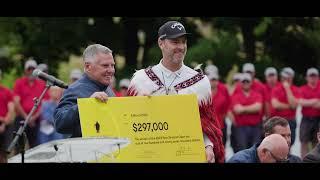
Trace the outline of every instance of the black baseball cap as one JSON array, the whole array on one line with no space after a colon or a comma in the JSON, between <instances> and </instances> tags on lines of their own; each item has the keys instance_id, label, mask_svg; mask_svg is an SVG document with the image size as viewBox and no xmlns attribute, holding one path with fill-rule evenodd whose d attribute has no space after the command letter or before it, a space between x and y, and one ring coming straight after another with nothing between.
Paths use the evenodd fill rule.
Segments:
<instances>
[{"instance_id":1,"label":"black baseball cap","mask_svg":"<svg viewBox=\"0 0 320 180\"><path fill-rule=\"evenodd\" d=\"M176 21L168 21L160 27L158 31L158 35L161 40L166 39L173 39L184 35L188 35L191 33L187 33L184 27L180 22Z\"/></svg>"}]
</instances>

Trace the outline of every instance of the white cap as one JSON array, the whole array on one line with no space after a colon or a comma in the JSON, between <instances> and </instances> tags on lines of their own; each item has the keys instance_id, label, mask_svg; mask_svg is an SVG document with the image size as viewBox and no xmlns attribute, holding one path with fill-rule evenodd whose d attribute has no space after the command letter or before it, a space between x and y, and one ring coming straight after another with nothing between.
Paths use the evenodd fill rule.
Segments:
<instances>
[{"instance_id":1,"label":"white cap","mask_svg":"<svg viewBox=\"0 0 320 180\"><path fill-rule=\"evenodd\" d=\"M289 67L284 67L286 68L283 68L281 72L281 76L286 78L290 77L294 77L295 73L293 69Z\"/></svg>"},{"instance_id":2,"label":"white cap","mask_svg":"<svg viewBox=\"0 0 320 180\"><path fill-rule=\"evenodd\" d=\"M130 81L129 79L122 79L121 81L120 79L119 86L121 88L123 87L128 88L129 87Z\"/></svg>"},{"instance_id":3,"label":"white cap","mask_svg":"<svg viewBox=\"0 0 320 180\"><path fill-rule=\"evenodd\" d=\"M241 77L242 73L235 73L233 76L233 81L237 80L241 80Z\"/></svg>"},{"instance_id":4,"label":"white cap","mask_svg":"<svg viewBox=\"0 0 320 180\"><path fill-rule=\"evenodd\" d=\"M207 67L206 65L204 72L205 70L205 74L210 75L208 74L214 73L219 74L218 69L215 65L208 65Z\"/></svg>"},{"instance_id":5,"label":"white cap","mask_svg":"<svg viewBox=\"0 0 320 180\"><path fill-rule=\"evenodd\" d=\"M245 63L242 68L242 71L243 73L248 72L255 72L255 68L253 64L251 63Z\"/></svg>"},{"instance_id":6,"label":"white cap","mask_svg":"<svg viewBox=\"0 0 320 180\"><path fill-rule=\"evenodd\" d=\"M241 81L248 80L248 81L252 81L252 78L250 74L248 73L242 73L241 76Z\"/></svg>"},{"instance_id":7,"label":"white cap","mask_svg":"<svg viewBox=\"0 0 320 180\"><path fill-rule=\"evenodd\" d=\"M38 69L42 71L48 71L48 65L43 63L42 63L38 65L37 68Z\"/></svg>"},{"instance_id":8,"label":"white cap","mask_svg":"<svg viewBox=\"0 0 320 180\"><path fill-rule=\"evenodd\" d=\"M25 62L25 69L27 69L31 67L36 68L37 68L37 62L35 60L31 59Z\"/></svg>"},{"instance_id":9,"label":"white cap","mask_svg":"<svg viewBox=\"0 0 320 180\"><path fill-rule=\"evenodd\" d=\"M319 75L319 71L315 68L309 68L307 71L306 75L309 76L314 74L318 76Z\"/></svg>"},{"instance_id":10,"label":"white cap","mask_svg":"<svg viewBox=\"0 0 320 180\"><path fill-rule=\"evenodd\" d=\"M207 76L209 79L210 80L214 79L217 80L219 79L219 75L215 72L207 74Z\"/></svg>"},{"instance_id":11,"label":"white cap","mask_svg":"<svg viewBox=\"0 0 320 180\"><path fill-rule=\"evenodd\" d=\"M82 75L82 71L79 69L73 69L70 74L70 79L80 79Z\"/></svg>"},{"instance_id":12,"label":"white cap","mask_svg":"<svg viewBox=\"0 0 320 180\"><path fill-rule=\"evenodd\" d=\"M277 70L273 67L268 67L267 69L266 67L265 74L266 77L272 74L277 75Z\"/></svg>"}]
</instances>

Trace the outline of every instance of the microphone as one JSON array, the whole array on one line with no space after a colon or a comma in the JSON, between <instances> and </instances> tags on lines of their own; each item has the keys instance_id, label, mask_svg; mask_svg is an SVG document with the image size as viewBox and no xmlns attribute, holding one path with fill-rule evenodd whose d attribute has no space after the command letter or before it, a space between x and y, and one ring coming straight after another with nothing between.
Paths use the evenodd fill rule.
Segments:
<instances>
[{"instance_id":1,"label":"microphone","mask_svg":"<svg viewBox=\"0 0 320 180\"><path fill-rule=\"evenodd\" d=\"M69 86L62 81L58 79L51 75L49 75L45 73L38 69L35 69L32 74L34 76L39 77L39 78L44 80L47 81L51 82L53 85L63 88L67 89L68 87Z\"/></svg>"}]
</instances>

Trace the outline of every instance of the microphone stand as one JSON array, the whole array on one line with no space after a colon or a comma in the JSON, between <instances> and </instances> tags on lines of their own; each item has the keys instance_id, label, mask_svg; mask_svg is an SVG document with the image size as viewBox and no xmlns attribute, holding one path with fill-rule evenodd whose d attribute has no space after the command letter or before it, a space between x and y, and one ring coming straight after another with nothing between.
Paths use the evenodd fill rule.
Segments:
<instances>
[{"instance_id":1,"label":"microphone stand","mask_svg":"<svg viewBox=\"0 0 320 180\"><path fill-rule=\"evenodd\" d=\"M51 82L47 81L46 86L39 98L35 97L34 100L34 105L32 109L29 113L25 121L20 121L20 127L18 131L18 132L15 133L15 136L13 140L10 144L7 150L6 150L8 154L10 154L15 146L19 147L17 148L20 154L21 152L22 163L24 163L25 145L26 139L26 135L25 130L27 125L36 109L37 109L44 95L51 86L53 86L53 84Z\"/></svg>"}]
</instances>

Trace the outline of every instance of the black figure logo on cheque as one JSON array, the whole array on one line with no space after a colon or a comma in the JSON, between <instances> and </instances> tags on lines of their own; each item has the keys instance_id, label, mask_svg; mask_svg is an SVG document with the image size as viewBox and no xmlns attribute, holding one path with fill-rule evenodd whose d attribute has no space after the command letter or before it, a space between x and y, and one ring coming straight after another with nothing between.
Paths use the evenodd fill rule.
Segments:
<instances>
[{"instance_id":1,"label":"black figure logo on cheque","mask_svg":"<svg viewBox=\"0 0 320 180\"><path fill-rule=\"evenodd\" d=\"M96 121L95 125L94 125L97 133L99 133L100 129L100 125L98 121Z\"/></svg>"}]
</instances>

